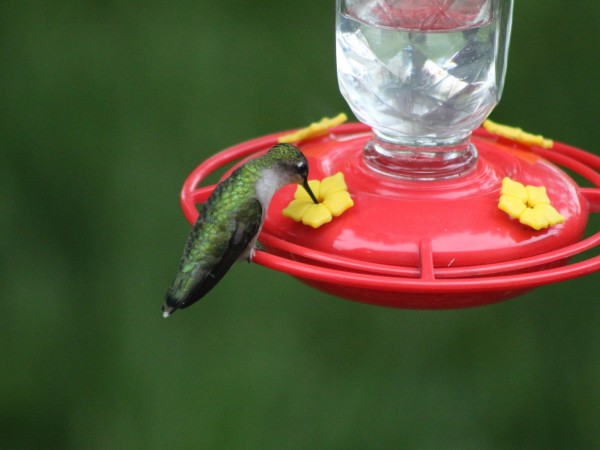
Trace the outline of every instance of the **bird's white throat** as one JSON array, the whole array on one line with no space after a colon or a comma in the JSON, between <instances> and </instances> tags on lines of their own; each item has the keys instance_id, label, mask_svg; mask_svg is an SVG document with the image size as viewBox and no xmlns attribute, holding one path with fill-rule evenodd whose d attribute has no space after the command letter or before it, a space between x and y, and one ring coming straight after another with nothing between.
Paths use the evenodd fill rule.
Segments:
<instances>
[{"instance_id":1,"label":"bird's white throat","mask_svg":"<svg viewBox=\"0 0 600 450\"><path fill-rule=\"evenodd\" d=\"M272 169L263 169L262 174L256 184L256 196L264 210L266 210L275 192L286 184L286 180L276 171Z\"/></svg>"}]
</instances>

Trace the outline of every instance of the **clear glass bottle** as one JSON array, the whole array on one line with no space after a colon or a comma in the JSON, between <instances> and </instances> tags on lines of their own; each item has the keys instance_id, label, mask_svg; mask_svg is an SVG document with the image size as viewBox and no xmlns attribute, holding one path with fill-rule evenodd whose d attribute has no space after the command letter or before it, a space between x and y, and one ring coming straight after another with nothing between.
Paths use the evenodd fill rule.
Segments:
<instances>
[{"instance_id":1,"label":"clear glass bottle","mask_svg":"<svg viewBox=\"0 0 600 450\"><path fill-rule=\"evenodd\" d=\"M359 120L372 127L375 136L364 148L365 161L374 170L392 176L423 180L451 178L468 173L477 163L477 150L470 142L471 133L485 120L500 99L505 75L513 5L512 0L337 0L336 32L338 80L341 92Z\"/></svg>"}]
</instances>

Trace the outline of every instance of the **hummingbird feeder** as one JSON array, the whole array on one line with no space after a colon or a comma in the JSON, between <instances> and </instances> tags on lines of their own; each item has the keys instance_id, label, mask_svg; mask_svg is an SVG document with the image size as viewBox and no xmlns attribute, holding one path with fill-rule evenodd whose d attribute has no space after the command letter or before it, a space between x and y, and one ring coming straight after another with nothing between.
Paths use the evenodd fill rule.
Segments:
<instances>
[{"instance_id":1,"label":"hummingbird feeder","mask_svg":"<svg viewBox=\"0 0 600 450\"><path fill-rule=\"evenodd\" d=\"M575 256L600 247L600 232L584 237L590 213L600 213L600 157L562 143L480 127L500 98L504 81L513 6L513 0L457 0L453 2L430 0L338 0L336 29L339 88L360 122L339 125L318 136L294 141L309 161L311 179L322 179L342 172L354 205L337 218L315 229L281 215L294 195L295 186L286 186L273 196L259 239L264 249L256 251L253 262L292 275L308 285L335 296L383 306L424 309L446 309L481 305L512 298L537 287L590 274L600 269L600 255L569 262ZM184 216L193 224L199 215L195 205L206 200L215 186L200 186L207 176L219 169L238 164L261 155L294 129L251 140L221 151L200 164L186 179L180 196ZM516 190L542 193L540 211L552 210L559 220L536 227L498 207L505 179L516 180ZM501 201L531 215L542 214L517 192ZM581 187L565 172L565 168L589 182L590 187Z\"/></svg>"}]
</instances>

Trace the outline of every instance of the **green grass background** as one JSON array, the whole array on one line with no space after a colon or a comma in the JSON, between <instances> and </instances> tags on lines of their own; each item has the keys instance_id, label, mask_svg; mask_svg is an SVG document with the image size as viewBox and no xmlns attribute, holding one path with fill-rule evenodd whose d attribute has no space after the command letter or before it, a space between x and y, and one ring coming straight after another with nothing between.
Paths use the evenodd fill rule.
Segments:
<instances>
[{"instance_id":1,"label":"green grass background","mask_svg":"<svg viewBox=\"0 0 600 450\"><path fill-rule=\"evenodd\" d=\"M597 274L537 290L512 301L475 309L436 312L385 309L346 301L310 289L288 276L254 265L240 265L202 302L166 321L159 314L163 296L173 276L189 227L179 210L178 193L185 177L198 163L219 150L259 135L302 126L323 116L349 110L337 88L334 55L334 1L278 1L22 1L1 0L0 13L0 449L54 449L556 449L597 448L600 443L600 304ZM600 2L517 1L505 96L491 117L599 153L600 146L598 64ZM594 214L589 232L597 232L600 223Z\"/></svg>"}]
</instances>

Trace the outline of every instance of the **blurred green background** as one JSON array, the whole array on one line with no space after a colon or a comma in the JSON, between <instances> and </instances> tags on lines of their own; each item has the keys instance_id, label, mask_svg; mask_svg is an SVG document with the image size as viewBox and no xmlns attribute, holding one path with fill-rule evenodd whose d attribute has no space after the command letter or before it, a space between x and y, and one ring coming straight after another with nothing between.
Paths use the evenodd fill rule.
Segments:
<instances>
[{"instance_id":1,"label":"blurred green background","mask_svg":"<svg viewBox=\"0 0 600 450\"><path fill-rule=\"evenodd\" d=\"M597 275L542 288L509 302L475 309L436 312L383 309L338 299L308 288L288 276L253 265L238 265L204 301L166 321L161 318L160 306L179 259L189 228L180 211L177 195L186 176L200 161L228 146L271 132L303 126L325 115L349 110L337 89L334 55L334 1L246 1L4 1L0 1L0 276L2 316L0 320L0 448L122 449L231 449L262 448L293 449L419 449L596 448L600 442L600 308ZM532 0L517 2L504 100L491 117L599 153L600 132L596 113L600 99L598 58L600 3ZM593 217L592 232L599 229L598 217Z\"/></svg>"}]
</instances>

